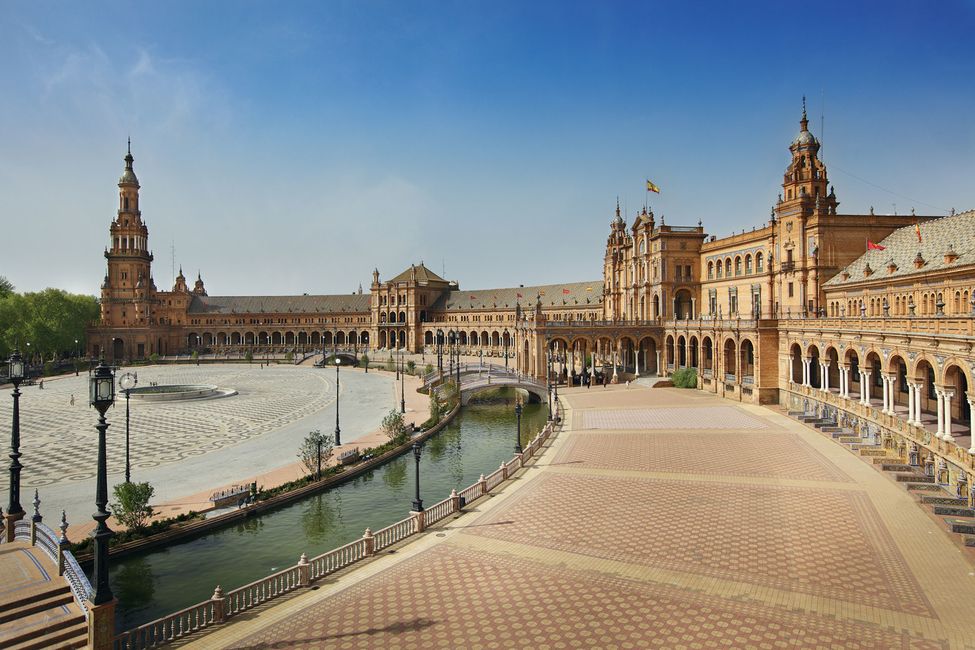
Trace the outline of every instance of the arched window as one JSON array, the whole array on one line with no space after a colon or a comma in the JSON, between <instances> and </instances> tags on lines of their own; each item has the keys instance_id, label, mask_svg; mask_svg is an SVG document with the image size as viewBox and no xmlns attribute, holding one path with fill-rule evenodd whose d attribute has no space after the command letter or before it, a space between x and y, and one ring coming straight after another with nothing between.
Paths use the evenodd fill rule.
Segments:
<instances>
[{"instance_id":1,"label":"arched window","mask_svg":"<svg viewBox=\"0 0 975 650\"><path fill-rule=\"evenodd\" d=\"M751 255L746 255L745 260L745 274L752 274L752 259Z\"/></svg>"},{"instance_id":2,"label":"arched window","mask_svg":"<svg viewBox=\"0 0 975 650\"><path fill-rule=\"evenodd\" d=\"M732 273L732 263L730 258L725 259L725 273L726 277L731 277Z\"/></svg>"},{"instance_id":3,"label":"arched window","mask_svg":"<svg viewBox=\"0 0 975 650\"><path fill-rule=\"evenodd\" d=\"M735 275L738 276L742 274L742 261L740 256L735 258Z\"/></svg>"},{"instance_id":4,"label":"arched window","mask_svg":"<svg viewBox=\"0 0 975 650\"><path fill-rule=\"evenodd\" d=\"M760 252L756 254L756 272L761 273L763 272L763 254Z\"/></svg>"},{"instance_id":5,"label":"arched window","mask_svg":"<svg viewBox=\"0 0 975 650\"><path fill-rule=\"evenodd\" d=\"M713 262L708 262L708 272L707 270L708 279L713 279L714 275L714 266Z\"/></svg>"}]
</instances>

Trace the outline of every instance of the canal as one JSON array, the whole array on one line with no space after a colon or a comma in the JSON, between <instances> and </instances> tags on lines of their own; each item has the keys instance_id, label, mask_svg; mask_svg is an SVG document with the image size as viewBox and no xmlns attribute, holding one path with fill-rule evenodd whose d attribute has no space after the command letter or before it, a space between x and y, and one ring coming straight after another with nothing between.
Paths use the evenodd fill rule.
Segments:
<instances>
[{"instance_id":1,"label":"canal","mask_svg":"<svg viewBox=\"0 0 975 650\"><path fill-rule=\"evenodd\" d=\"M345 484L274 511L185 542L112 561L110 568L111 587L119 600L116 621L118 631L127 630L209 598L218 583L225 592L261 578L280 569L296 564L302 552L310 558L359 538L367 527L376 530L407 517L414 495L414 458L408 453ZM476 481L481 473L488 474L512 456L515 436L514 391L503 393L490 403L473 403L463 408L451 423L425 443L420 467L421 493L425 505L431 505ZM526 403L522 417L522 445L533 437L544 427L547 412L544 405Z\"/></svg>"}]
</instances>

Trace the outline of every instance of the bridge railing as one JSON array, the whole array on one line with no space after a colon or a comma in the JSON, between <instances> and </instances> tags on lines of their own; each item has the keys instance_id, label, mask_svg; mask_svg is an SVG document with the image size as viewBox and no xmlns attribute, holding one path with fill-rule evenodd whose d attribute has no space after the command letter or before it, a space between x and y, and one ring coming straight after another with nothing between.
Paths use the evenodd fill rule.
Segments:
<instances>
[{"instance_id":1,"label":"bridge railing","mask_svg":"<svg viewBox=\"0 0 975 650\"><path fill-rule=\"evenodd\" d=\"M21 541L40 549L52 562L57 568L57 574L65 579L75 601L87 620L89 614L86 603L91 598L92 590L90 582L69 549L70 543L66 535L68 524L63 510L59 528L61 532L60 538L56 532L43 523L43 519L40 513L40 498L36 489L33 502L34 509L32 517L21 519L13 523L14 529L14 541ZM4 530L0 524L0 531ZM0 535L0 541L4 536Z\"/></svg>"},{"instance_id":2,"label":"bridge railing","mask_svg":"<svg viewBox=\"0 0 975 650\"><path fill-rule=\"evenodd\" d=\"M466 506L486 494L509 478L539 450L555 430L561 411L556 403L554 417L526 446L523 453L515 455L486 477L482 475L475 483L435 504L422 513L423 525L419 525L419 517L413 514L374 533L367 529L361 538L308 560L303 554L298 564L224 594L218 585L210 599L117 635L114 641L114 650L140 650L162 646L226 622L233 617L285 594L308 586L328 575L375 555L379 551L416 535L423 529L460 512L462 503Z\"/></svg>"}]
</instances>

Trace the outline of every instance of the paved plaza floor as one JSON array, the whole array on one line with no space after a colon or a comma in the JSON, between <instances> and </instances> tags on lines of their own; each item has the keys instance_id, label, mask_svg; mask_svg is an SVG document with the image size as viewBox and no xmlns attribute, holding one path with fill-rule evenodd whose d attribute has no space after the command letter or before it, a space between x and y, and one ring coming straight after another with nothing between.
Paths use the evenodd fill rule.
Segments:
<instances>
[{"instance_id":1,"label":"paved plaza floor","mask_svg":"<svg viewBox=\"0 0 975 650\"><path fill-rule=\"evenodd\" d=\"M211 384L238 391L238 395L213 399L155 403L130 400L130 458L132 481L148 481L156 488L154 503L166 502L245 479L296 462L300 442L312 428L331 434L335 426L335 372L306 366L245 364L163 365L137 368L139 384ZM43 390L38 385L22 387L21 407L22 505L29 514L35 488L39 491L46 520L53 525L65 508L70 523L90 526L94 504L97 439L97 412L88 406L87 373L45 381ZM341 375L340 417L344 444L375 430L394 403L392 376L346 369ZM119 393L115 407L107 413L109 489L125 477L125 398ZM7 396L0 400L0 427L7 446L13 401ZM0 482L0 503L7 504L7 480Z\"/></svg>"},{"instance_id":2,"label":"paved plaza floor","mask_svg":"<svg viewBox=\"0 0 975 650\"><path fill-rule=\"evenodd\" d=\"M537 463L497 494L448 524L313 589L251 613L186 645L201 648L561 648L975 648L975 566L971 556L895 482L835 442L771 409L736 405L693 390L616 387L562 392L568 424Z\"/></svg>"}]
</instances>

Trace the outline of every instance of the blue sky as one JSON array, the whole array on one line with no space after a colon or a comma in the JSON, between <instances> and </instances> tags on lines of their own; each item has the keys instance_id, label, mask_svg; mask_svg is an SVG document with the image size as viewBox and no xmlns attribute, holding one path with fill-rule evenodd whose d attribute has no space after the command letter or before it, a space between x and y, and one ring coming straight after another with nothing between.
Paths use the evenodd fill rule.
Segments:
<instances>
[{"instance_id":1,"label":"blue sky","mask_svg":"<svg viewBox=\"0 0 975 650\"><path fill-rule=\"evenodd\" d=\"M651 206L671 224L697 224L720 236L765 223L778 191L805 93L817 136L825 97L824 157L844 213L910 211L927 214L975 208L975 57L969 44L975 24L974 2L475 2L309 2L29 3L1 0L0 10L0 212L3 222L0 271L22 291L54 286L96 294L126 140L131 133L159 289L172 286L170 245L188 276L200 269L211 294L337 293L368 285L374 265L385 278L420 260L469 289L597 279L617 194L631 219L644 200L647 176L663 188Z\"/></svg>"}]
</instances>

